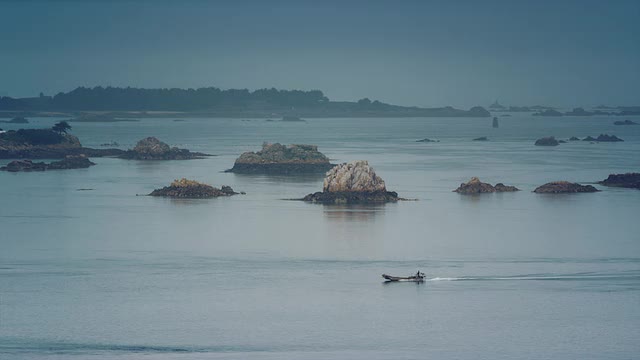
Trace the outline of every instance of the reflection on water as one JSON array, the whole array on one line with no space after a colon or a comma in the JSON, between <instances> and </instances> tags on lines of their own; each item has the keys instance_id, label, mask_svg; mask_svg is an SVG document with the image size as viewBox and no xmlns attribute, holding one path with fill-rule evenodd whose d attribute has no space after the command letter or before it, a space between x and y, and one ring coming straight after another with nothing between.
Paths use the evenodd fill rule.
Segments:
<instances>
[{"instance_id":1,"label":"reflection on water","mask_svg":"<svg viewBox=\"0 0 640 360\"><path fill-rule=\"evenodd\" d=\"M293 183L291 184L305 183L321 181L324 179L325 173L312 173L306 174L284 175L258 174L245 174L233 173L234 176L238 177L237 181L238 180L244 182L251 183L255 182L268 184L269 183L274 183L278 184L285 183ZM319 192L322 189L318 189Z\"/></svg>"},{"instance_id":2,"label":"reflection on water","mask_svg":"<svg viewBox=\"0 0 640 360\"><path fill-rule=\"evenodd\" d=\"M371 205L333 205L313 204L315 205L324 207L323 215L327 220L335 222L347 222L358 221L363 222L372 221L377 216L384 213L385 209L385 204Z\"/></svg>"}]
</instances>

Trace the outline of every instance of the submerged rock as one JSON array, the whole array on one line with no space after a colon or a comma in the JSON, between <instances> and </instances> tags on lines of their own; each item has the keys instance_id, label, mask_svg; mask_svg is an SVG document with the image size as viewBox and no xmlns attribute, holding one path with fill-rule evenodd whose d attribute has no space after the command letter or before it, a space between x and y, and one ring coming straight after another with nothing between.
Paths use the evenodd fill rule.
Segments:
<instances>
[{"instance_id":1,"label":"submerged rock","mask_svg":"<svg viewBox=\"0 0 640 360\"><path fill-rule=\"evenodd\" d=\"M76 155L71 155L62 160L53 162L48 164L44 162L34 162L30 160L16 160L11 162L5 166L0 168L0 170L12 172L29 172L34 171L57 170L87 168L96 164L89 160L86 156L82 155L74 156Z\"/></svg>"},{"instance_id":2,"label":"submerged rock","mask_svg":"<svg viewBox=\"0 0 640 360\"><path fill-rule=\"evenodd\" d=\"M573 183L565 181L555 181L543 185L539 187L534 190L535 193L547 193L551 194L570 193L576 193L595 192L599 191L594 187L590 185L582 185L577 183Z\"/></svg>"},{"instance_id":3,"label":"submerged rock","mask_svg":"<svg viewBox=\"0 0 640 360\"><path fill-rule=\"evenodd\" d=\"M233 167L226 172L230 172L248 174L284 174L286 175L308 173L324 173L333 167L329 160L325 155L318 151L318 146L312 145L294 144L287 146L277 143L272 144L268 143L264 143L261 150L257 152L246 152L236 159Z\"/></svg>"},{"instance_id":4,"label":"submerged rock","mask_svg":"<svg viewBox=\"0 0 640 360\"><path fill-rule=\"evenodd\" d=\"M535 145L538 146L555 146L559 145L559 141L554 138L556 137L551 136L549 137L544 137L537 140L536 139Z\"/></svg>"},{"instance_id":5,"label":"submerged rock","mask_svg":"<svg viewBox=\"0 0 640 360\"><path fill-rule=\"evenodd\" d=\"M173 181L170 186L155 190L148 195L151 196L157 196L179 198L210 198L224 196L230 196L238 194L230 186L223 186L219 189L212 186L183 178L182 179Z\"/></svg>"},{"instance_id":6,"label":"submerged rock","mask_svg":"<svg viewBox=\"0 0 640 360\"><path fill-rule=\"evenodd\" d=\"M175 147L171 147L167 144L154 137L147 137L147 138L140 140L132 150L128 150L121 155L120 158L138 160L178 160L199 159L211 155L196 152L192 152L186 149L182 149Z\"/></svg>"},{"instance_id":7,"label":"submerged rock","mask_svg":"<svg viewBox=\"0 0 640 360\"><path fill-rule=\"evenodd\" d=\"M331 204L370 203L378 203L393 202L401 200L396 192L387 191L385 183L375 172L367 161L357 161L338 165L334 167L327 173L323 185L323 191L305 196L302 200L312 202Z\"/></svg>"},{"instance_id":8,"label":"submerged rock","mask_svg":"<svg viewBox=\"0 0 640 360\"><path fill-rule=\"evenodd\" d=\"M474 138L473 141L488 141L488 138L485 136L483 137Z\"/></svg>"},{"instance_id":9,"label":"submerged rock","mask_svg":"<svg viewBox=\"0 0 640 360\"><path fill-rule=\"evenodd\" d=\"M465 195L472 194L489 193L498 192L509 192L518 191L520 190L513 186L507 186L501 183L496 184L496 186L492 186L491 184L481 182L478 177L473 177L466 183L462 183L457 189L452 191Z\"/></svg>"},{"instance_id":10,"label":"submerged rock","mask_svg":"<svg viewBox=\"0 0 640 360\"><path fill-rule=\"evenodd\" d=\"M418 142L422 142L431 143L440 142L439 140L435 140L427 138L423 138L425 139L417 140L415 141Z\"/></svg>"},{"instance_id":11,"label":"submerged rock","mask_svg":"<svg viewBox=\"0 0 640 360\"><path fill-rule=\"evenodd\" d=\"M640 189L640 173L627 173L623 174L610 174L607 179L606 179L597 183L606 186L616 187L631 188Z\"/></svg>"}]
</instances>

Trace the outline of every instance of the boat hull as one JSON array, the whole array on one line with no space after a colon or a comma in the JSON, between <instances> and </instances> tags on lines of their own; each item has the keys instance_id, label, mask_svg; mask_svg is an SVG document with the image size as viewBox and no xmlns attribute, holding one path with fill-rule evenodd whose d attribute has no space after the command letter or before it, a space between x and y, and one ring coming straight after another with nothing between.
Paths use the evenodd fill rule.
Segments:
<instances>
[{"instance_id":1,"label":"boat hull","mask_svg":"<svg viewBox=\"0 0 640 360\"><path fill-rule=\"evenodd\" d=\"M424 282L424 276L419 276L401 277L391 276L383 273L382 277L388 282L401 282L399 281L408 282Z\"/></svg>"}]
</instances>

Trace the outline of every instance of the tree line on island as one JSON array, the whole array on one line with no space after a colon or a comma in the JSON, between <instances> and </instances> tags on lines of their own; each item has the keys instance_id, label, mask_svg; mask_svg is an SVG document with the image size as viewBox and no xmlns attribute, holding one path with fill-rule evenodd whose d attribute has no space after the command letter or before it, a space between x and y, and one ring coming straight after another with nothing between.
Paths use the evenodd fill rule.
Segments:
<instances>
[{"instance_id":1,"label":"tree line on island","mask_svg":"<svg viewBox=\"0 0 640 360\"><path fill-rule=\"evenodd\" d=\"M331 101L321 90L279 90L274 88L251 91L247 89L231 89L225 90L215 87L192 89L167 88L159 89L108 87L97 86L92 88L88 87L80 87L68 92L61 92L53 96L46 96L41 93L39 97L22 98L0 97L0 111L29 112L45 112L49 111L66 112L98 111L105 112L151 111L180 112L191 112L226 115L235 114L254 114L268 116L272 114L327 117L336 116L374 116L378 115L411 116L440 116L487 117L491 114L483 107L474 107L469 110L461 110L450 107L428 108L399 106L365 98L355 102L343 101Z\"/></svg>"}]
</instances>

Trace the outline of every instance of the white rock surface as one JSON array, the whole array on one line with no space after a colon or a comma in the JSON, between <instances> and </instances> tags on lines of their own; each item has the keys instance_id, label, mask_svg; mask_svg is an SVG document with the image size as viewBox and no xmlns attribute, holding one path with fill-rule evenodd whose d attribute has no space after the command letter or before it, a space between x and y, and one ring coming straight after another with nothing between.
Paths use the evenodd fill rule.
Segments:
<instances>
[{"instance_id":1,"label":"white rock surface","mask_svg":"<svg viewBox=\"0 0 640 360\"><path fill-rule=\"evenodd\" d=\"M340 164L331 169L326 175L323 186L323 192L377 192L379 191L386 192L385 182L377 175L371 166L369 166L367 161L356 161L348 163Z\"/></svg>"}]
</instances>

